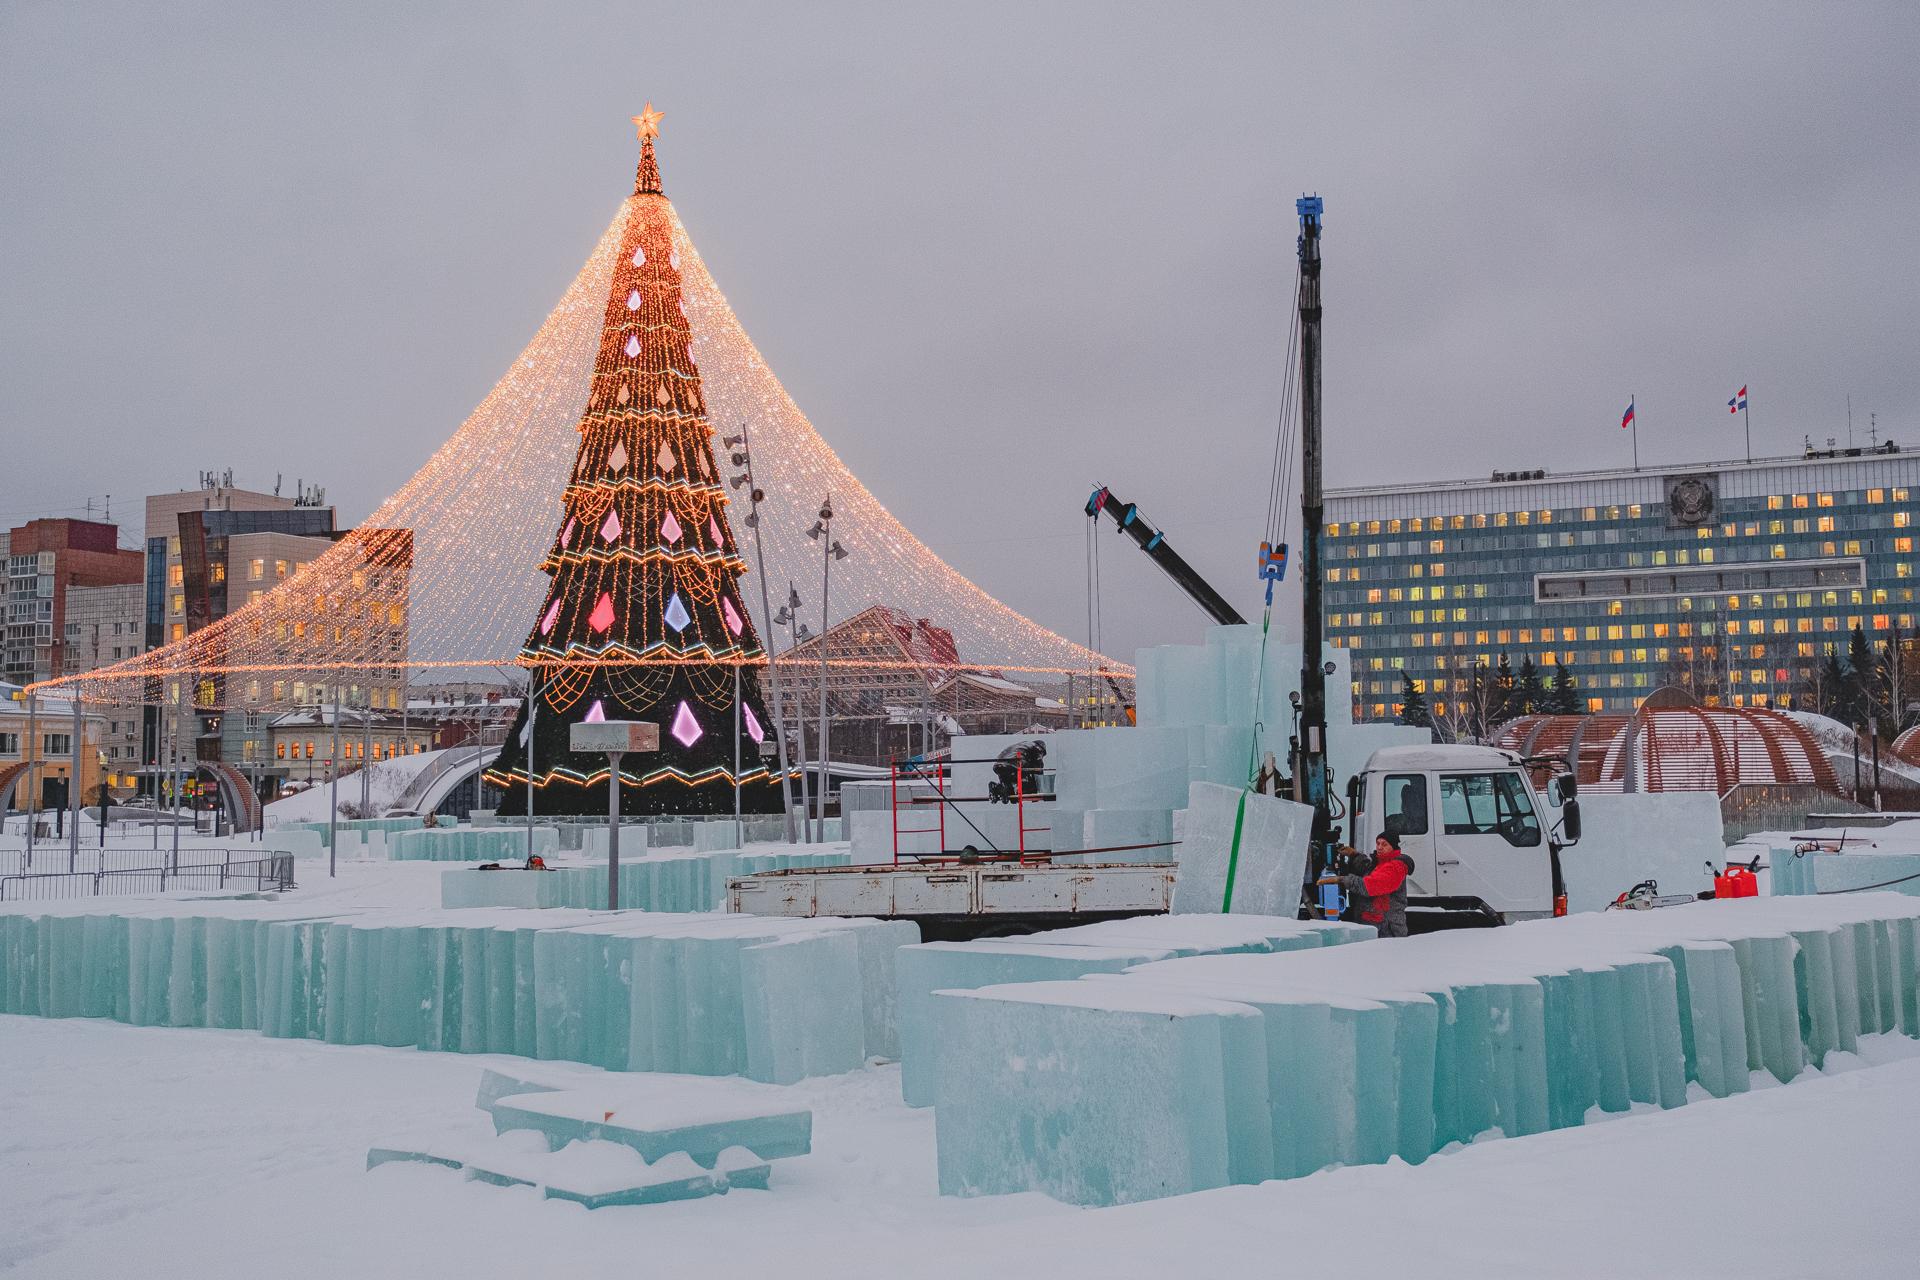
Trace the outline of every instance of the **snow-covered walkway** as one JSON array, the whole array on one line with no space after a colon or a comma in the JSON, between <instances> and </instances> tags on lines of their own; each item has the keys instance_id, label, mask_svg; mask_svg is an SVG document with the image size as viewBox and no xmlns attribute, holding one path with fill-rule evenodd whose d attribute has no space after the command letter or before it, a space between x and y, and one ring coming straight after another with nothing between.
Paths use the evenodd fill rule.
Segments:
<instances>
[{"instance_id":1,"label":"snow-covered walkway","mask_svg":"<svg viewBox=\"0 0 1920 1280\"><path fill-rule=\"evenodd\" d=\"M31 1277L461 1277L753 1275L800 1277L1046 1275L1051 1280L1198 1275L1367 1274L1438 1276L1910 1276L1912 1157L1920 1139L1920 1045L1885 1036L1829 1060L1828 1078L1446 1153L1416 1168L1396 1163L1102 1210L1076 1210L1033 1195L959 1201L935 1194L932 1113L903 1107L893 1067L803 1083L791 1092L815 1112L815 1153L780 1163L772 1190L672 1205L590 1211L426 1168L362 1169L367 1146L400 1130L416 1134L465 1123L481 1068L506 1059L265 1039L246 1033L135 1028L101 1022L0 1017L0 1074L9 1096L0 1130L0 1269Z\"/></svg>"}]
</instances>

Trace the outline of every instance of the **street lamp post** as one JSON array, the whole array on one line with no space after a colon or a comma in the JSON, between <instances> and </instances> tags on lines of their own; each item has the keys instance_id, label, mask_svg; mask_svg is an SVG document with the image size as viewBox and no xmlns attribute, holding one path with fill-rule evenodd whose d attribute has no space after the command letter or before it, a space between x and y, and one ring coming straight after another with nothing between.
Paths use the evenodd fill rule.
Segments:
<instances>
[{"instance_id":1,"label":"street lamp post","mask_svg":"<svg viewBox=\"0 0 1920 1280\"><path fill-rule=\"evenodd\" d=\"M822 622L820 633L819 696L817 742L821 773L817 787L815 804L818 839L824 843L827 795L830 775L829 728L827 683L828 669L827 643L830 627L828 608L831 567L836 560L845 559L849 553L831 536L832 512L830 494L822 503L816 523L809 531L809 537L822 544L823 563Z\"/></svg>"},{"instance_id":2,"label":"street lamp post","mask_svg":"<svg viewBox=\"0 0 1920 1280\"><path fill-rule=\"evenodd\" d=\"M609 760L608 795L609 817L607 910L619 910L619 853L621 764L624 754L658 751L659 747L659 724L652 722L628 721L579 722L569 726L569 749L576 753L605 753Z\"/></svg>"},{"instance_id":3,"label":"street lamp post","mask_svg":"<svg viewBox=\"0 0 1920 1280\"><path fill-rule=\"evenodd\" d=\"M731 450L730 462L743 469L731 478L730 487L747 487L750 509L741 523L753 533L762 609L761 641L767 660L768 684L773 705L776 747L787 842L796 843L798 838L786 741L784 700L772 649L773 620L764 559L764 540L761 534L758 506L764 495L753 479L749 430L744 420L739 435L728 437L723 441Z\"/></svg>"},{"instance_id":4,"label":"street lamp post","mask_svg":"<svg viewBox=\"0 0 1920 1280\"><path fill-rule=\"evenodd\" d=\"M796 691L795 702L795 732L798 755L797 766L799 777L799 800L798 809L806 842L813 842L814 838L809 811L809 780L807 774L807 750L804 733L805 715L802 697ZM790 579L788 600L774 617L773 622L788 626L790 637L790 653L796 652L800 644L809 638L808 629L798 619L798 611L803 602Z\"/></svg>"}]
</instances>

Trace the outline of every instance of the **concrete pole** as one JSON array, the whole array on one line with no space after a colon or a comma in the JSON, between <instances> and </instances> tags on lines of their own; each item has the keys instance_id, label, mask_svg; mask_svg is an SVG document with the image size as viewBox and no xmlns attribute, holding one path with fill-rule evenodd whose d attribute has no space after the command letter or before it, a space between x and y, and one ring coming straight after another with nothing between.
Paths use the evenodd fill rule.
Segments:
<instances>
[{"instance_id":1,"label":"concrete pole","mask_svg":"<svg viewBox=\"0 0 1920 1280\"><path fill-rule=\"evenodd\" d=\"M620 821L620 770L623 753L613 751L609 756L609 777L608 786L609 804L608 883L607 908L610 912L619 909L619 843Z\"/></svg>"},{"instance_id":2,"label":"concrete pole","mask_svg":"<svg viewBox=\"0 0 1920 1280\"><path fill-rule=\"evenodd\" d=\"M372 761L371 718L371 688L365 692L365 715L363 721L363 738L360 764L362 777L361 792L361 812L363 817L372 817L370 809L370 765Z\"/></svg>"},{"instance_id":3,"label":"concrete pole","mask_svg":"<svg viewBox=\"0 0 1920 1280\"><path fill-rule=\"evenodd\" d=\"M760 638L767 661L768 684L772 696L777 755L787 843L796 843L798 839L785 738L785 713L782 694L773 654L773 624L764 558L764 539L759 524L758 505L760 492L753 479L748 427L744 420L740 426L751 510L748 522L753 531L760 592L762 599L762 626Z\"/></svg>"},{"instance_id":4,"label":"concrete pole","mask_svg":"<svg viewBox=\"0 0 1920 1280\"><path fill-rule=\"evenodd\" d=\"M33 860L38 799L36 785L42 751L37 730L37 695L29 693L27 698L28 712L28 730L25 757L28 762L25 778L27 793L27 805L26 868L31 871Z\"/></svg>"},{"instance_id":5,"label":"concrete pole","mask_svg":"<svg viewBox=\"0 0 1920 1280\"><path fill-rule=\"evenodd\" d=\"M741 713L742 678L740 665L736 662L734 669L733 743L734 747L733 774L733 814L736 825L736 838L739 838L738 824L742 816L741 783L741 746L740 741L742 729Z\"/></svg>"},{"instance_id":6,"label":"concrete pole","mask_svg":"<svg viewBox=\"0 0 1920 1280\"><path fill-rule=\"evenodd\" d=\"M79 842L79 824L82 811L82 782L83 720L82 701L76 689L72 696L73 721L72 728L69 800L69 873L76 871Z\"/></svg>"},{"instance_id":7,"label":"concrete pole","mask_svg":"<svg viewBox=\"0 0 1920 1280\"><path fill-rule=\"evenodd\" d=\"M527 710L526 727L527 741L524 761L527 777L526 793L527 853L529 864L534 854L534 799L535 795L534 776L535 721L537 711L537 702L535 680L537 672L530 668L528 675L526 702Z\"/></svg>"},{"instance_id":8,"label":"concrete pole","mask_svg":"<svg viewBox=\"0 0 1920 1280\"><path fill-rule=\"evenodd\" d=\"M337 679L333 686L333 714L332 719L329 818L329 877L335 877L337 870L338 786L340 766L340 691Z\"/></svg>"},{"instance_id":9,"label":"concrete pole","mask_svg":"<svg viewBox=\"0 0 1920 1280\"><path fill-rule=\"evenodd\" d=\"M180 778L181 735L183 710L181 685L176 681L175 692L176 702L169 760L170 783L172 790L171 858L172 869L177 873L179 852L179 833L182 790Z\"/></svg>"}]
</instances>

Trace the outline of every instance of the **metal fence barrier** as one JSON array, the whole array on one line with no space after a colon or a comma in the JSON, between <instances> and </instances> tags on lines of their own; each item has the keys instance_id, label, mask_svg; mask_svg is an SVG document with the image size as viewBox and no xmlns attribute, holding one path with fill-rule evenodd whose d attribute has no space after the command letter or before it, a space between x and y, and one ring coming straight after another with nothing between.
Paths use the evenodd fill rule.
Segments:
<instances>
[{"instance_id":1,"label":"metal fence barrier","mask_svg":"<svg viewBox=\"0 0 1920 1280\"><path fill-rule=\"evenodd\" d=\"M253 854L239 859L228 855L214 861L105 866L79 871L22 872L0 875L0 902L53 900L113 894L161 893L174 889L284 891L294 887L294 856L290 853Z\"/></svg>"}]
</instances>

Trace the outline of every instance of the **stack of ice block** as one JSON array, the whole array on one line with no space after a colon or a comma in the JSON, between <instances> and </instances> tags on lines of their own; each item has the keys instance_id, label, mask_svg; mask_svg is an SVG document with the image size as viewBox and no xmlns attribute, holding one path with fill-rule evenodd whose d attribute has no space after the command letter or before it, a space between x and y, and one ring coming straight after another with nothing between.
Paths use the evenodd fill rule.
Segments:
<instances>
[{"instance_id":1,"label":"stack of ice block","mask_svg":"<svg viewBox=\"0 0 1920 1280\"><path fill-rule=\"evenodd\" d=\"M724 905L728 879L774 869L848 865L850 855L843 849L787 846L772 851L751 853L734 851L658 854L628 859L622 854L619 907L656 912L710 912ZM606 906L607 868L601 865L551 867L545 871L455 869L442 874L442 906L450 908L491 907L568 907L594 909Z\"/></svg>"},{"instance_id":2,"label":"stack of ice block","mask_svg":"<svg viewBox=\"0 0 1920 1280\"><path fill-rule=\"evenodd\" d=\"M402 832L389 839L389 858L398 861L523 861L527 854L527 833L524 828L502 827L438 827L430 829ZM553 827L535 827L532 851L543 856L556 852L560 833ZM644 850L644 828L629 835L623 830L623 853L629 839L639 841L635 854Z\"/></svg>"},{"instance_id":3,"label":"stack of ice block","mask_svg":"<svg viewBox=\"0 0 1920 1280\"><path fill-rule=\"evenodd\" d=\"M1015 983L932 994L932 1034L939 1044L934 1084L942 1191L959 1195L1033 1189L1080 1203L1102 1204L1399 1156L1410 1161L1489 1133L1511 1136L1582 1123L1589 1111L1684 1105L1690 1081L1716 1097L1745 1090L1755 1069L1785 1081L1875 1032L1920 1036L1920 903L1896 894L1729 900L1644 912L1620 912L1326 950L1174 958L1065 981ZM1222 1149L1222 1107L1231 1123L1260 1119L1268 1144Z\"/></svg>"},{"instance_id":4,"label":"stack of ice block","mask_svg":"<svg viewBox=\"0 0 1920 1280\"><path fill-rule=\"evenodd\" d=\"M359 910L320 914L296 904L186 901L117 908L92 900L0 914L0 1012L113 1018L141 1024L256 1028L271 1036L565 1059L621 1069L745 1075L777 1083L857 1068L871 1056L898 1056L891 952L919 936L913 924L864 920L785 920L711 914L594 913L566 910Z\"/></svg>"},{"instance_id":5,"label":"stack of ice block","mask_svg":"<svg viewBox=\"0 0 1920 1280\"><path fill-rule=\"evenodd\" d=\"M537 1186L547 1198L571 1200L590 1208L653 1203L725 1193L734 1188L768 1188L771 1161L810 1152L811 1114L772 1092L734 1082L665 1077L631 1080L603 1077L570 1083L520 1079L490 1070L483 1075L476 1106L491 1120L492 1134L386 1143L368 1151L367 1169L394 1162L426 1163L464 1171L470 1179L495 1184Z\"/></svg>"},{"instance_id":6,"label":"stack of ice block","mask_svg":"<svg viewBox=\"0 0 1920 1280\"><path fill-rule=\"evenodd\" d=\"M1297 906L1305 874L1313 809L1289 800L1205 782L1193 782L1175 861L1178 868L1171 908L1174 913L1218 913L1229 910L1257 913L1285 912Z\"/></svg>"},{"instance_id":7,"label":"stack of ice block","mask_svg":"<svg viewBox=\"0 0 1920 1280\"><path fill-rule=\"evenodd\" d=\"M1335 922L1304 922L1286 917L1242 915L1136 917L1041 932L1017 938L904 946L894 953L904 1101L913 1106L933 1106L942 1039L935 1028L934 992L1120 972L1138 964L1184 956L1231 953L1266 953L1374 939L1373 928Z\"/></svg>"},{"instance_id":8,"label":"stack of ice block","mask_svg":"<svg viewBox=\"0 0 1920 1280\"><path fill-rule=\"evenodd\" d=\"M1777 895L1799 896L1880 890L1920 896L1920 854L1876 851L1795 854L1791 849L1775 848L1767 861L1771 871L1770 893Z\"/></svg>"}]
</instances>

